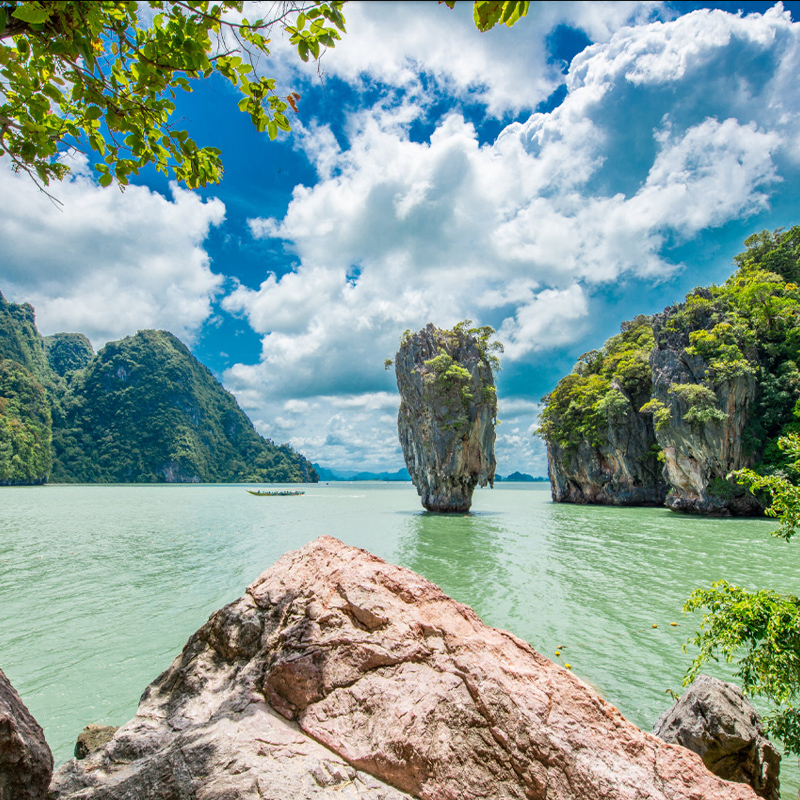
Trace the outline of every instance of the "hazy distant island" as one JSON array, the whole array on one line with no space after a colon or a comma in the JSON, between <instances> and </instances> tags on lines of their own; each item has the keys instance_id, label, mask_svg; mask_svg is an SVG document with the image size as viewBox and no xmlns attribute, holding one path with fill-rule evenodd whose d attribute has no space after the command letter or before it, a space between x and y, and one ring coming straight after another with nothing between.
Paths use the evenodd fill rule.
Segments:
<instances>
[{"instance_id":1,"label":"hazy distant island","mask_svg":"<svg viewBox=\"0 0 800 800\"><path fill-rule=\"evenodd\" d=\"M0 485L40 484L46 482L317 482L318 476L310 462L288 445L277 445L259 435L236 401L176 337L167 331L147 330L106 345L96 354L85 335L65 332L42 338L37 329L32 305L10 303L0 293Z\"/></svg>"},{"instance_id":2,"label":"hazy distant island","mask_svg":"<svg viewBox=\"0 0 800 800\"><path fill-rule=\"evenodd\" d=\"M407 482L411 480L409 472L405 467L393 472L382 472L356 471L337 468L326 468L317 463L311 464L317 473L320 481L370 481ZM519 482L548 482L548 478L543 476L534 477L529 474L516 471L505 477L495 474L494 481Z\"/></svg>"}]
</instances>

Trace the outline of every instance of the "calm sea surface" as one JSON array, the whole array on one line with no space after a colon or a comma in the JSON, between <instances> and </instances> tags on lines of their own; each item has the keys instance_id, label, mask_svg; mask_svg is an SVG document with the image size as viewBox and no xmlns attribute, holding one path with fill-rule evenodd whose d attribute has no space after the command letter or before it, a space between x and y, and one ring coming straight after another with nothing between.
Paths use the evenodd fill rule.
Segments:
<instances>
[{"instance_id":1,"label":"calm sea surface","mask_svg":"<svg viewBox=\"0 0 800 800\"><path fill-rule=\"evenodd\" d=\"M547 484L507 484L476 492L470 516L447 516L424 513L411 484L335 483L308 486L303 497L254 498L238 485L9 487L0 489L0 665L44 729L58 764L71 756L77 734L90 722L120 725L132 717L144 687L166 668L188 638L216 608L242 595L246 586L282 554L326 533L423 574L455 598L472 606L488 624L508 629L553 659L557 647L576 672L638 725L648 730L671 701L665 690L679 688L690 658L680 647L699 622L698 615L684 616L680 607L692 589L723 577L751 589L769 587L800 595L800 542L788 544L767 535L775 524L761 520L716 520L679 516L662 509L625 509L552 504ZM796 797L799 771L795 759L783 759L783 797ZM720 668L708 671L725 678L732 673Z\"/></svg>"}]
</instances>

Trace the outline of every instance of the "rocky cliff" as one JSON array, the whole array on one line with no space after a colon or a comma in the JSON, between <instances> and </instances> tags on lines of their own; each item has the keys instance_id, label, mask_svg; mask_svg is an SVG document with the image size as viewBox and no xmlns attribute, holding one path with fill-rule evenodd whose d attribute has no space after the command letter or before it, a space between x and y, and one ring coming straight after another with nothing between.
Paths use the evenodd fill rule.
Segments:
<instances>
[{"instance_id":1,"label":"rocky cliff","mask_svg":"<svg viewBox=\"0 0 800 800\"><path fill-rule=\"evenodd\" d=\"M554 501L642 505L664 503L673 510L716 515L761 514L762 503L727 476L739 469L752 467L763 474L784 471L789 467L775 444L780 435L800 429L800 372L797 361L797 345L800 338L800 292L794 280L800 272L800 227L787 231L763 232L745 241L748 249L735 258L738 269L724 285L695 289L683 301L650 318L642 316L622 325L622 332L605 343L601 349L583 355L574 369L546 398L539 432L547 442L549 467Z\"/></svg>"},{"instance_id":2,"label":"rocky cliff","mask_svg":"<svg viewBox=\"0 0 800 800\"><path fill-rule=\"evenodd\" d=\"M637 729L586 684L509 633L486 627L472 610L449 598L426 579L326 536L282 558L249 587L245 596L213 614L166 671L145 690L137 713L103 749L59 767L51 785L51 800L244 800L333 799L510 800L756 800L751 788L723 781L708 772L697 755Z\"/></svg>"},{"instance_id":3,"label":"rocky cliff","mask_svg":"<svg viewBox=\"0 0 800 800\"><path fill-rule=\"evenodd\" d=\"M448 332L429 324L415 335L407 332L395 357L394 363L401 402L398 417L398 432L408 471L426 510L443 512L469 511L475 486L493 485L495 466L494 447L497 404L490 353L487 349L488 329L469 331L464 324Z\"/></svg>"},{"instance_id":4,"label":"rocky cliff","mask_svg":"<svg viewBox=\"0 0 800 800\"><path fill-rule=\"evenodd\" d=\"M695 320L691 328L672 324L684 308L672 307L654 317L653 324L656 343L650 355L653 383L653 399L669 414L668 419L656 428L655 437L664 457L664 474L671 489L664 502L671 510L709 514L759 514L762 508L755 496L725 479L732 471L754 465L755 453L745 447L745 432L751 420L757 389L754 371L746 367L726 375L713 375L708 362L690 343L690 335L710 331L714 326L712 314ZM712 301L711 292L696 292L694 297Z\"/></svg>"},{"instance_id":5,"label":"rocky cliff","mask_svg":"<svg viewBox=\"0 0 800 800\"><path fill-rule=\"evenodd\" d=\"M626 505L661 505L669 489L664 478L655 439L653 416L639 412L652 393L652 381L648 358L653 341L650 318L641 316L623 326L620 334L608 341L602 351L592 351L582 356L572 375L565 377L547 399L547 409L542 415L540 432L548 442L548 468L553 499L562 502Z\"/></svg>"}]
</instances>

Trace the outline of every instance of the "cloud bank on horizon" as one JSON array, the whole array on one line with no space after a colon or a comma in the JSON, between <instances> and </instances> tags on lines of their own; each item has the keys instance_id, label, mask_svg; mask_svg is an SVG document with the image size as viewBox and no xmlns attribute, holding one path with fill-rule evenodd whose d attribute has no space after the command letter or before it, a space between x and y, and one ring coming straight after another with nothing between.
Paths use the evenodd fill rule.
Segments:
<instances>
[{"instance_id":1,"label":"cloud bank on horizon","mask_svg":"<svg viewBox=\"0 0 800 800\"><path fill-rule=\"evenodd\" d=\"M348 35L323 60L324 86L278 42L270 70L328 112L305 116L281 150L284 170L304 175L263 209L248 175L229 170L221 190L201 194L151 185L131 186L124 194L99 188L84 169L59 189L66 210L59 212L19 176L0 169L0 238L5 246L0 288L10 299L34 303L42 331L83 330L98 344L145 327L166 327L188 341L203 360L215 347L223 380L265 434L328 466L396 470L402 462L396 435L397 393L382 361L395 352L402 331L432 322L445 327L465 318L495 327L506 350L499 386L498 472L545 473L544 447L533 437L538 401L582 350L597 346L626 318L658 310L694 285L723 279L746 234L800 221L800 200L794 188L800 169L800 26L780 4L749 15L704 8L681 14L663 3L538 3L516 27L479 34L472 25L468 3L452 12L436 4L348 4ZM260 357L237 358L236 338L219 332L236 329L260 340ZM246 270L232 241L273 254ZM219 116L220 94L208 100L207 115ZM213 237L229 243L214 252Z\"/></svg>"}]
</instances>

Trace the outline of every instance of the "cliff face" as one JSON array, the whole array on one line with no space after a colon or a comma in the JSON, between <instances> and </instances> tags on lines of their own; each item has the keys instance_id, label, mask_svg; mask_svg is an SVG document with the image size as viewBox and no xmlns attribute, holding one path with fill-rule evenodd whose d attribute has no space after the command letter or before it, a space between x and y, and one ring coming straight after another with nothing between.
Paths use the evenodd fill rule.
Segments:
<instances>
[{"instance_id":1,"label":"cliff face","mask_svg":"<svg viewBox=\"0 0 800 800\"><path fill-rule=\"evenodd\" d=\"M58 768L51 785L51 800L229 800L345 799L356 800L480 800L595 800L600 797L657 800L756 800L751 788L715 778L694 754L639 730L571 672L549 661L513 635L484 625L476 614L418 575L326 536L286 555L249 587L245 596L213 614L166 671L145 690L136 716L102 749Z\"/></svg>"},{"instance_id":2,"label":"cliff face","mask_svg":"<svg viewBox=\"0 0 800 800\"><path fill-rule=\"evenodd\" d=\"M493 484L495 468L494 447L497 403L492 368L477 339L464 330L444 331L430 324L416 334L405 337L394 361L401 402L398 417L398 432L408 471L426 510L443 512L469 511L474 487Z\"/></svg>"},{"instance_id":3,"label":"cliff face","mask_svg":"<svg viewBox=\"0 0 800 800\"><path fill-rule=\"evenodd\" d=\"M746 240L747 250L734 258L739 269L721 286L694 289L684 301L651 318L641 317L623 325L621 334L608 340L601 349L583 355L571 374L562 379L546 399L539 432L547 442L550 474L555 501L591 503L640 504L664 502L672 510L715 515L749 515L763 513L761 502L727 475L747 467L761 474L781 473L791 468L776 443L782 435L800 432L800 369L797 356L800 337L800 290L796 281L800 271L800 227L787 231L763 232Z\"/></svg>"},{"instance_id":4,"label":"cliff face","mask_svg":"<svg viewBox=\"0 0 800 800\"><path fill-rule=\"evenodd\" d=\"M548 469L553 499L558 502L611 505L662 505L669 489L662 475L662 466L654 449L655 436L651 417L638 413L629 396L619 384L611 384L626 402L607 421L602 444L594 445L585 440L580 442L576 449L568 449L555 442L548 446Z\"/></svg>"},{"instance_id":5,"label":"cliff face","mask_svg":"<svg viewBox=\"0 0 800 800\"><path fill-rule=\"evenodd\" d=\"M548 466L553 499L559 502L589 503L615 505L657 505L663 503L668 488L661 474L662 468L655 438L653 416L639 412L642 405L651 397L652 379L648 358L653 342L651 319L643 316L624 324L621 333L608 341L602 350L584 353L572 374L564 378L546 400L548 405L540 418L540 433L548 442Z\"/></svg>"},{"instance_id":6,"label":"cliff face","mask_svg":"<svg viewBox=\"0 0 800 800\"><path fill-rule=\"evenodd\" d=\"M757 390L755 376L749 372L710 382L713 386L708 387L709 365L701 355L692 352L687 330L669 331L669 324L676 310L672 308L654 317L655 346L650 356L653 379L653 397L669 410L669 420L655 431L655 436L664 456L664 474L671 488L665 503L671 510L714 515L751 515L760 513L762 507L754 496L725 479L731 471L753 466L755 453L744 450L744 433L750 421ZM703 404L689 391L675 391L676 386L694 386L708 388L709 392L705 397L707 420L696 422L690 412ZM698 326L693 331L704 330Z\"/></svg>"}]
</instances>

